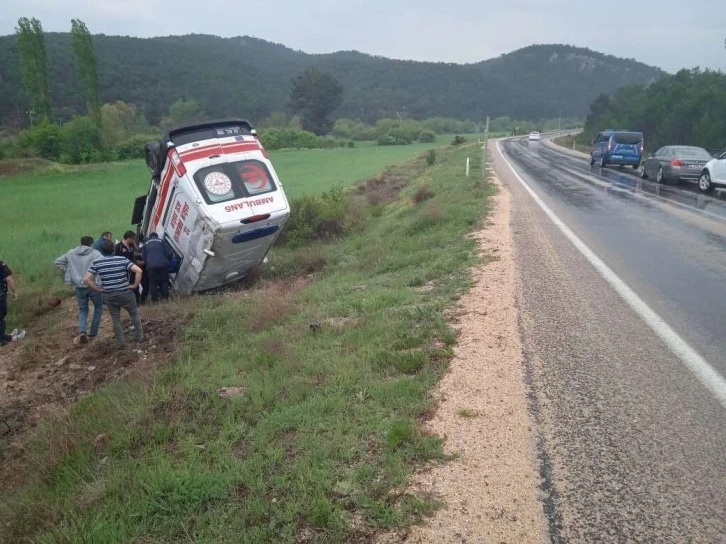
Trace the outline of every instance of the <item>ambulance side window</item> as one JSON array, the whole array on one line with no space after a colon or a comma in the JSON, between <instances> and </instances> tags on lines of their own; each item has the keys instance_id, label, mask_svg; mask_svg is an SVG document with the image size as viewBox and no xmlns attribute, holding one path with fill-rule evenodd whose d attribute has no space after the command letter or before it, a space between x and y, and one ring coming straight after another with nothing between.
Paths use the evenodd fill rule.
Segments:
<instances>
[{"instance_id":1,"label":"ambulance side window","mask_svg":"<svg viewBox=\"0 0 726 544\"><path fill-rule=\"evenodd\" d=\"M248 195L253 196L274 191L276 187L271 175L266 165L258 160L247 160L233 163L234 167L239 179L242 183L245 191Z\"/></svg>"}]
</instances>

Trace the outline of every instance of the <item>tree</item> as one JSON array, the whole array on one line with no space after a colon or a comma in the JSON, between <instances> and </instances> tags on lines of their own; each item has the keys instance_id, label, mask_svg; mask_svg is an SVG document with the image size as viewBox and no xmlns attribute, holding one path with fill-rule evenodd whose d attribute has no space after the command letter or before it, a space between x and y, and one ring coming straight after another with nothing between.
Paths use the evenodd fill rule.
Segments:
<instances>
[{"instance_id":1,"label":"tree","mask_svg":"<svg viewBox=\"0 0 726 544\"><path fill-rule=\"evenodd\" d=\"M99 128L102 122L101 117L99 93L99 80L96 57L93 45L93 39L85 23L78 19L71 19L72 26L71 33L77 76L80 81L87 108L88 115Z\"/></svg>"},{"instance_id":2,"label":"tree","mask_svg":"<svg viewBox=\"0 0 726 544\"><path fill-rule=\"evenodd\" d=\"M35 18L29 19L24 17L17 20L19 24L16 28L17 44L20 60L21 76L26 95L31 106L31 123L33 114L42 119L51 120L51 105L50 82L45 44L45 38L41 23Z\"/></svg>"},{"instance_id":3,"label":"tree","mask_svg":"<svg viewBox=\"0 0 726 544\"><path fill-rule=\"evenodd\" d=\"M109 146L115 146L124 141L137 134L147 134L152 131L148 122L142 112L137 108L122 101L117 101L112 104L105 104L101 107L102 131L104 143Z\"/></svg>"},{"instance_id":4,"label":"tree","mask_svg":"<svg viewBox=\"0 0 726 544\"><path fill-rule=\"evenodd\" d=\"M162 118L162 129L167 130L178 125L199 122L204 120L208 117L198 102L194 100L189 100L179 99L169 107L168 115Z\"/></svg>"},{"instance_id":5,"label":"tree","mask_svg":"<svg viewBox=\"0 0 726 544\"><path fill-rule=\"evenodd\" d=\"M321 135L329 133L333 127L333 123L327 117L341 106L343 99L343 87L333 76L316 68L310 68L302 74L292 80L289 107L295 113L300 115L303 129Z\"/></svg>"}]
</instances>

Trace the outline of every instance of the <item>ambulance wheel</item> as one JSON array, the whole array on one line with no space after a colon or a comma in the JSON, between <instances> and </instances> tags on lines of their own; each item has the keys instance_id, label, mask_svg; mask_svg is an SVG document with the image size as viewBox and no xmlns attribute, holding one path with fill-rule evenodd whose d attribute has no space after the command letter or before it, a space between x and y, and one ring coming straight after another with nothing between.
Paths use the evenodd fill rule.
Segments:
<instances>
[{"instance_id":1,"label":"ambulance wheel","mask_svg":"<svg viewBox=\"0 0 726 544\"><path fill-rule=\"evenodd\" d=\"M163 165L160 155L160 146L159 142L153 141L154 142L149 142L144 145L144 153L147 166L153 177L157 177L160 176Z\"/></svg>"}]
</instances>

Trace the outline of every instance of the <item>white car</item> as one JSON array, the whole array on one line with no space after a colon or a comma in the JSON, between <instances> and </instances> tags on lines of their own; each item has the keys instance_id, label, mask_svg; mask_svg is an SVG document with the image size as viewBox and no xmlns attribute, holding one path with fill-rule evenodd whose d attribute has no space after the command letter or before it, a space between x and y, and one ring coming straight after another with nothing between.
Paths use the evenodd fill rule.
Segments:
<instances>
[{"instance_id":1,"label":"white car","mask_svg":"<svg viewBox=\"0 0 726 544\"><path fill-rule=\"evenodd\" d=\"M529 138L527 138L531 141L539 141L540 139L540 132L536 131L534 131L529 134Z\"/></svg>"},{"instance_id":2,"label":"white car","mask_svg":"<svg viewBox=\"0 0 726 544\"><path fill-rule=\"evenodd\" d=\"M726 152L725 152L710 160L704 167L698 182L699 189L705 193L711 192L716 186L726 187Z\"/></svg>"}]
</instances>

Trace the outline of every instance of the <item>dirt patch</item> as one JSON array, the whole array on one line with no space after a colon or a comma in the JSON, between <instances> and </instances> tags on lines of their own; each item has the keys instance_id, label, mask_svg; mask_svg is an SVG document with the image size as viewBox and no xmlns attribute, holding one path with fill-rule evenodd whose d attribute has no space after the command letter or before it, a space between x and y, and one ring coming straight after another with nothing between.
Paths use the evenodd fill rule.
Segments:
<instances>
[{"instance_id":1,"label":"dirt patch","mask_svg":"<svg viewBox=\"0 0 726 544\"><path fill-rule=\"evenodd\" d=\"M492 199L497 208L482 230L474 235L483 254L497 258L474 271L475 286L458 302L454 323L459 335L449 373L443 378L435 394L438 404L435 416L424 425L427 432L446 437L445 454L458 456L450 463L431 466L414 477L410 491L424 495L431 494L445 504L425 525L401 532L381 535L377 542L453 542L545 542L547 533L540 497L538 469L532 425L528 414L523 369L522 349L518 333L515 299L515 277L509 220L510 193L495 179L500 193Z\"/></svg>"},{"instance_id":2,"label":"dirt patch","mask_svg":"<svg viewBox=\"0 0 726 544\"><path fill-rule=\"evenodd\" d=\"M395 169L389 168L384 172L369 179L357 186L357 194L365 199L367 203L373 206L390 203L396 200L402 189L406 187L409 183L407 177L396 173Z\"/></svg>"},{"instance_id":3,"label":"dirt patch","mask_svg":"<svg viewBox=\"0 0 726 544\"><path fill-rule=\"evenodd\" d=\"M10 344L0 350L0 445L3 465L0 469L0 488L9 485L15 462L22 463L23 441L26 432L34 426L41 417L64 414L66 406L83 397L102 384L129 375L136 377L147 373L150 368L168 361L174 353L179 332L192 316L189 304L175 302L141 308L142 325L148 340L140 344L132 342L130 320L123 320L128 343L127 349L119 352L115 347L110 318L105 311L98 338L84 345L75 344L77 310L74 299L66 299L32 323L24 340Z\"/></svg>"},{"instance_id":4,"label":"dirt patch","mask_svg":"<svg viewBox=\"0 0 726 544\"><path fill-rule=\"evenodd\" d=\"M35 172L46 169L55 165L56 163L40 158L22 158L18 159L12 159L0 160L0 176L8 176Z\"/></svg>"}]
</instances>

